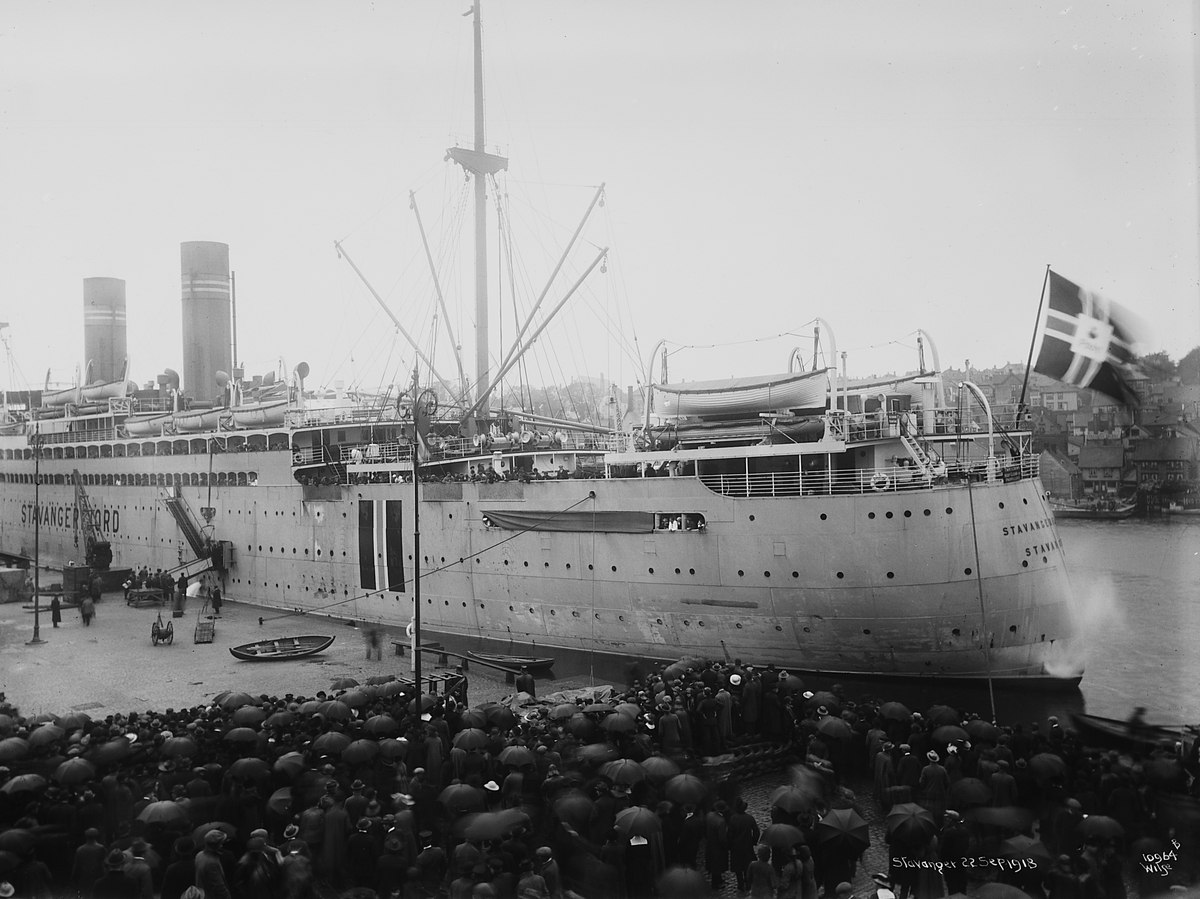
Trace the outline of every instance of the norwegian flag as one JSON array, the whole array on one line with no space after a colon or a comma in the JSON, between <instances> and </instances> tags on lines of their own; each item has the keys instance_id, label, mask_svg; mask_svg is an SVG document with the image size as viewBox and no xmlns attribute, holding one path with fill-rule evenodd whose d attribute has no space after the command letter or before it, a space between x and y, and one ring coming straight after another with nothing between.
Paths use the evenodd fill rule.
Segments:
<instances>
[{"instance_id":1,"label":"norwegian flag","mask_svg":"<svg viewBox=\"0 0 1200 899\"><path fill-rule=\"evenodd\" d=\"M1049 302L1039 326L1034 351L1034 370L1057 380L1102 393L1121 403L1137 407L1139 400L1126 378L1132 373L1136 342L1143 329L1139 319L1127 310L1097 294L1082 288L1051 271L1049 275Z\"/></svg>"}]
</instances>

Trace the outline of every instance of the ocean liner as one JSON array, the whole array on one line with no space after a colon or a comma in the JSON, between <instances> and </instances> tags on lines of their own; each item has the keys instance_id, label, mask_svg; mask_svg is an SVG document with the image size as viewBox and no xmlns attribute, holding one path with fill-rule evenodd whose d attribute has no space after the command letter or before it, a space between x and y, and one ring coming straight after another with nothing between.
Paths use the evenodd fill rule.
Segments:
<instances>
[{"instance_id":1,"label":"ocean liner","mask_svg":"<svg viewBox=\"0 0 1200 899\"><path fill-rule=\"evenodd\" d=\"M31 394L0 430L0 551L19 561L36 553L43 568L83 563L89 534L107 543L112 565L214 572L228 597L275 608L403 627L412 619L418 586L423 631L487 648L543 653L564 648L643 658L742 657L807 672L1076 684L1083 674L1067 567L1022 417L1015 407L992 407L974 384L945 385L931 340L932 366L888 380L850 381L830 365L795 370L795 352L779 374L719 381L656 384L647 376L639 415L621 425L571 422L493 408L489 396L533 333L491 374L483 341L472 394L450 394L452 381L373 402L317 397L304 387L305 365L275 383L250 384L217 371L214 395L188 403L169 371L154 390L137 390L111 358L101 391L81 381L69 390ZM485 201L487 178L508 164L482 147L482 101L476 96L476 145L448 152L475 182L477 266L486 271ZM228 330L198 341L184 315L189 389L229 363ZM202 319L228 307L228 265L188 266L185 243L184 301L225 297L225 306L205 306ZM816 332L822 359L838 359L832 328L822 321ZM480 86L479 3L475 3L476 87ZM215 347L211 361L192 359L197 344Z\"/></svg>"}]
</instances>

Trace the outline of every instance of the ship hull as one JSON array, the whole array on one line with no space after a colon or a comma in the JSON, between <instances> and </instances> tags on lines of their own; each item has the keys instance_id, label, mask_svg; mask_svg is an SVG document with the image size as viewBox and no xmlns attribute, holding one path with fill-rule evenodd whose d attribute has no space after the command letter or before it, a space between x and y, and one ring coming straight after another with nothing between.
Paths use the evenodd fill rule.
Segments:
<instances>
[{"instance_id":1,"label":"ship hull","mask_svg":"<svg viewBox=\"0 0 1200 899\"><path fill-rule=\"evenodd\" d=\"M772 662L796 670L897 677L1079 682L1082 658L1062 546L1038 479L851 495L739 497L718 494L694 477L421 484L420 516L423 629L433 634L547 650L553 647L658 659L697 655ZM175 484L191 509L212 506L215 536L234 545L225 587L229 599L403 627L411 618L415 567L411 552L414 502L411 483L302 487L293 478L290 451L206 455L44 460L40 541L45 566L75 561L71 469L115 482L87 487L118 565L169 567L191 556L183 534L162 502L162 486L135 486L140 479ZM632 533L593 530L505 531L484 524L486 512L567 510L643 514L677 510L705 518L703 530ZM32 474L32 461L7 455L0 465L10 482L0 503L0 550L31 554L34 530L33 484L11 482L11 474ZM224 476L222 486L199 486L210 464Z\"/></svg>"}]
</instances>

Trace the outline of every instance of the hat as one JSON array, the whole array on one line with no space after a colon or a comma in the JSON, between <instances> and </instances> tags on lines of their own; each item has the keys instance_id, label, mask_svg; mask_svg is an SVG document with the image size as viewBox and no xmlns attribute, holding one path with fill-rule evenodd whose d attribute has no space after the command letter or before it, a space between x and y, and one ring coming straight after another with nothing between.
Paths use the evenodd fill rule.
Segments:
<instances>
[{"instance_id":1,"label":"hat","mask_svg":"<svg viewBox=\"0 0 1200 899\"><path fill-rule=\"evenodd\" d=\"M365 789L365 784L360 780L355 780L351 785L351 789L354 791L361 791Z\"/></svg>"},{"instance_id":2,"label":"hat","mask_svg":"<svg viewBox=\"0 0 1200 899\"><path fill-rule=\"evenodd\" d=\"M890 882L886 874L880 873L875 873L870 876L873 882L882 887L890 888Z\"/></svg>"},{"instance_id":3,"label":"hat","mask_svg":"<svg viewBox=\"0 0 1200 899\"><path fill-rule=\"evenodd\" d=\"M371 822L368 818L364 817L358 820L357 825L357 829L360 831L368 831L371 826Z\"/></svg>"},{"instance_id":4,"label":"hat","mask_svg":"<svg viewBox=\"0 0 1200 899\"><path fill-rule=\"evenodd\" d=\"M371 799L365 811L365 815L368 817L377 817L381 813L382 808L379 802Z\"/></svg>"},{"instance_id":5,"label":"hat","mask_svg":"<svg viewBox=\"0 0 1200 899\"><path fill-rule=\"evenodd\" d=\"M825 716L829 715L828 709L823 705L818 707L817 712L818 716Z\"/></svg>"},{"instance_id":6,"label":"hat","mask_svg":"<svg viewBox=\"0 0 1200 899\"><path fill-rule=\"evenodd\" d=\"M836 886L836 893L839 895L848 895L853 892L853 888L850 883L843 881Z\"/></svg>"},{"instance_id":7,"label":"hat","mask_svg":"<svg viewBox=\"0 0 1200 899\"><path fill-rule=\"evenodd\" d=\"M6 881L4 882L0 882L0 899L6 899L15 895L15 890L11 883Z\"/></svg>"},{"instance_id":8,"label":"hat","mask_svg":"<svg viewBox=\"0 0 1200 899\"><path fill-rule=\"evenodd\" d=\"M168 759L158 764L158 770L162 772L172 772L176 770L176 766L174 760Z\"/></svg>"},{"instance_id":9,"label":"hat","mask_svg":"<svg viewBox=\"0 0 1200 899\"><path fill-rule=\"evenodd\" d=\"M926 757L932 762L937 762L939 758L938 753L934 750L930 750L926 753Z\"/></svg>"},{"instance_id":10,"label":"hat","mask_svg":"<svg viewBox=\"0 0 1200 899\"><path fill-rule=\"evenodd\" d=\"M814 694L812 691L805 691L802 695L805 700L813 698Z\"/></svg>"},{"instance_id":11,"label":"hat","mask_svg":"<svg viewBox=\"0 0 1200 899\"><path fill-rule=\"evenodd\" d=\"M219 846L225 841L226 837L225 833L218 829L214 829L207 832L204 837L205 846Z\"/></svg>"},{"instance_id":12,"label":"hat","mask_svg":"<svg viewBox=\"0 0 1200 899\"><path fill-rule=\"evenodd\" d=\"M910 744L904 743L899 746L899 749L903 752L911 752L911 748Z\"/></svg>"},{"instance_id":13,"label":"hat","mask_svg":"<svg viewBox=\"0 0 1200 899\"><path fill-rule=\"evenodd\" d=\"M193 854L196 848L194 841L189 837L180 837L173 843L173 850L175 854L182 857L188 855Z\"/></svg>"},{"instance_id":14,"label":"hat","mask_svg":"<svg viewBox=\"0 0 1200 899\"><path fill-rule=\"evenodd\" d=\"M495 792L500 790L500 786L494 780L490 780L483 786L486 790Z\"/></svg>"},{"instance_id":15,"label":"hat","mask_svg":"<svg viewBox=\"0 0 1200 899\"><path fill-rule=\"evenodd\" d=\"M953 744L947 745L947 751L950 753L957 753L957 746Z\"/></svg>"},{"instance_id":16,"label":"hat","mask_svg":"<svg viewBox=\"0 0 1200 899\"><path fill-rule=\"evenodd\" d=\"M401 851L403 847L401 840L396 835L391 835L384 841L384 849L389 852L396 853Z\"/></svg>"},{"instance_id":17,"label":"hat","mask_svg":"<svg viewBox=\"0 0 1200 899\"><path fill-rule=\"evenodd\" d=\"M246 851L261 851L265 846L265 840L260 837L253 837L246 842Z\"/></svg>"},{"instance_id":18,"label":"hat","mask_svg":"<svg viewBox=\"0 0 1200 899\"><path fill-rule=\"evenodd\" d=\"M544 861L550 859L552 856L552 850L546 846L542 846L537 849L535 854L538 860Z\"/></svg>"},{"instance_id":19,"label":"hat","mask_svg":"<svg viewBox=\"0 0 1200 899\"><path fill-rule=\"evenodd\" d=\"M125 856L119 849L115 849L110 852L105 861L105 866L110 869L117 870L123 868L125 861Z\"/></svg>"},{"instance_id":20,"label":"hat","mask_svg":"<svg viewBox=\"0 0 1200 899\"><path fill-rule=\"evenodd\" d=\"M284 839L290 840L296 837L299 832L298 826L294 824L290 824L285 827L283 834Z\"/></svg>"},{"instance_id":21,"label":"hat","mask_svg":"<svg viewBox=\"0 0 1200 899\"><path fill-rule=\"evenodd\" d=\"M739 674L734 674L729 677L729 681L730 685L735 686L740 686L742 682L742 678Z\"/></svg>"},{"instance_id":22,"label":"hat","mask_svg":"<svg viewBox=\"0 0 1200 899\"><path fill-rule=\"evenodd\" d=\"M960 813L954 810L949 809L944 812L945 817L956 821L960 819L961 817Z\"/></svg>"}]
</instances>

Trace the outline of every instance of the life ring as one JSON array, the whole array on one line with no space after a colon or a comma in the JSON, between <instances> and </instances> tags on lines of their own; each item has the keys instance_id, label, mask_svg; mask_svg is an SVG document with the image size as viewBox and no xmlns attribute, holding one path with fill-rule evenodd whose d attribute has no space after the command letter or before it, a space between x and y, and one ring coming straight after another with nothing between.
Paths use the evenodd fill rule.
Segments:
<instances>
[{"instance_id":1,"label":"life ring","mask_svg":"<svg viewBox=\"0 0 1200 899\"><path fill-rule=\"evenodd\" d=\"M301 452L294 452L292 459L294 465L299 465L303 464L303 458Z\"/></svg>"},{"instance_id":2,"label":"life ring","mask_svg":"<svg viewBox=\"0 0 1200 899\"><path fill-rule=\"evenodd\" d=\"M475 447L480 447L482 439L482 435L477 433L472 437L472 442Z\"/></svg>"},{"instance_id":3,"label":"life ring","mask_svg":"<svg viewBox=\"0 0 1200 899\"><path fill-rule=\"evenodd\" d=\"M871 483L872 489L878 492L884 492L889 488L890 482L888 478L882 474L876 474L872 479Z\"/></svg>"},{"instance_id":4,"label":"life ring","mask_svg":"<svg viewBox=\"0 0 1200 899\"><path fill-rule=\"evenodd\" d=\"M415 635L415 627L414 623L410 621L406 626L405 632L407 637L411 640Z\"/></svg>"},{"instance_id":5,"label":"life ring","mask_svg":"<svg viewBox=\"0 0 1200 899\"><path fill-rule=\"evenodd\" d=\"M520 437L520 442L523 444L528 444L533 441L534 437L533 433L527 430L521 432Z\"/></svg>"}]
</instances>

